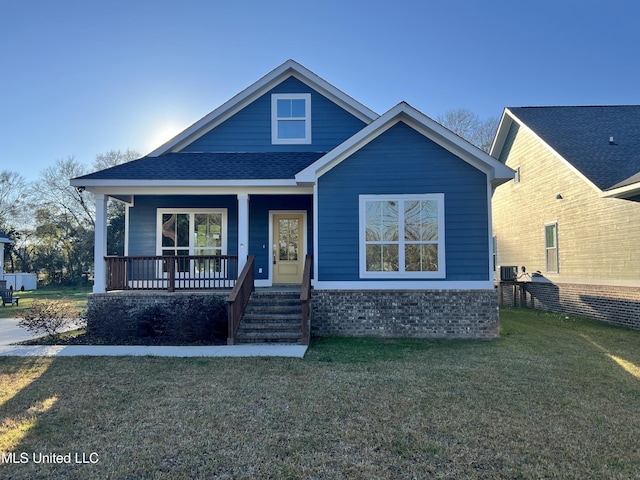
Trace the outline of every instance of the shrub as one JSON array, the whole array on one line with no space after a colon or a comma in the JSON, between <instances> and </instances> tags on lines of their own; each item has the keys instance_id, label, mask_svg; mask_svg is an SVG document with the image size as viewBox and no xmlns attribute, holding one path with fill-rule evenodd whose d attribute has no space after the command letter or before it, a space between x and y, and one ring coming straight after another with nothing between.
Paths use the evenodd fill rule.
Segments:
<instances>
[{"instance_id":1,"label":"shrub","mask_svg":"<svg viewBox=\"0 0 640 480\"><path fill-rule=\"evenodd\" d=\"M157 344L221 344L226 342L227 334L227 302L222 296L179 296L166 303L159 303L136 309L132 309L125 304L116 302L102 303L91 306L88 313L87 334L95 343L159 345Z\"/></svg>"},{"instance_id":2,"label":"shrub","mask_svg":"<svg viewBox=\"0 0 640 480\"><path fill-rule=\"evenodd\" d=\"M171 337L171 314L166 305L153 305L135 312L134 323L136 326L136 336L141 339L149 339L162 341L163 337L168 337L167 340Z\"/></svg>"},{"instance_id":3,"label":"shrub","mask_svg":"<svg viewBox=\"0 0 640 480\"><path fill-rule=\"evenodd\" d=\"M36 334L44 333L50 336L53 336L74 326L81 326L85 321L84 315L79 310L71 300L65 297L59 300L44 299L40 300L33 300L31 308L26 311L18 322L18 326Z\"/></svg>"},{"instance_id":4,"label":"shrub","mask_svg":"<svg viewBox=\"0 0 640 480\"><path fill-rule=\"evenodd\" d=\"M87 312L87 335L92 343L115 344L124 344L131 343L130 340L136 338L137 333L137 329L132 317L132 313L130 307L120 302L111 302L108 304L101 303L95 304L89 304Z\"/></svg>"}]
</instances>

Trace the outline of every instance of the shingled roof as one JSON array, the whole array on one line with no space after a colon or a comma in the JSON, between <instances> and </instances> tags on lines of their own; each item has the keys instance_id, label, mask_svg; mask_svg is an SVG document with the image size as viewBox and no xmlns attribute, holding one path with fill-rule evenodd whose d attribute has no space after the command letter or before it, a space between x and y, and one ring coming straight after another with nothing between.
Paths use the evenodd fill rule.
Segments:
<instances>
[{"instance_id":1,"label":"shingled roof","mask_svg":"<svg viewBox=\"0 0 640 480\"><path fill-rule=\"evenodd\" d=\"M325 154L324 152L249 152L233 153L216 152L212 153L169 153L156 157L146 157L76 178L75 181L88 180L243 180L266 179L293 179L297 173L310 165Z\"/></svg>"},{"instance_id":2,"label":"shingled roof","mask_svg":"<svg viewBox=\"0 0 640 480\"><path fill-rule=\"evenodd\" d=\"M586 177L602 191L635 183L640 180L640 105L623 105L621 106L568 106L546 107L521 107L507 108L513 115L533 131L545 142Z\"/></svg>"}]
</instances>

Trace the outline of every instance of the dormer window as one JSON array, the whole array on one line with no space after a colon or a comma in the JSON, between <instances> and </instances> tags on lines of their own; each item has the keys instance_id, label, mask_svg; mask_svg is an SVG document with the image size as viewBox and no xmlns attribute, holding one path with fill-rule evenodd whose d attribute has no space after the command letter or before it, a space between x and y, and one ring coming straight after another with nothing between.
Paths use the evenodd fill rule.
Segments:
<instances>
[{"instance_id":1,"label":"dormer window","mask_svg":"<svg viewBox=\"0 0 640 480\"><path fill-rule=\"evenodd\" d=\"M311 144L311 94L272 94L272 144Z\"/></svg>"}]
</instances>

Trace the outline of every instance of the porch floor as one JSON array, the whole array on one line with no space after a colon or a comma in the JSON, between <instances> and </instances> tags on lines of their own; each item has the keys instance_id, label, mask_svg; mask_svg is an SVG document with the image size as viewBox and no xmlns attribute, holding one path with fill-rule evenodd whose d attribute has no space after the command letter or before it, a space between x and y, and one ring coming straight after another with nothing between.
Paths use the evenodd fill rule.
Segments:
<instances>
[{"instance_id":1,"label":"porch floor","mask_svg":"<svg viewBox=\"0 0 640 480\"><path fill-rule=\"evenodd\" d=\"M45 356L50 357L57 356L149 356L172 357L286 357L303 358L308 347L304 345L282 344L244 344L246 345L222 346L94 346L84 345L64 346L60 345L44 346L0 345L0 356Z\"/></svg>"}]
</instances>

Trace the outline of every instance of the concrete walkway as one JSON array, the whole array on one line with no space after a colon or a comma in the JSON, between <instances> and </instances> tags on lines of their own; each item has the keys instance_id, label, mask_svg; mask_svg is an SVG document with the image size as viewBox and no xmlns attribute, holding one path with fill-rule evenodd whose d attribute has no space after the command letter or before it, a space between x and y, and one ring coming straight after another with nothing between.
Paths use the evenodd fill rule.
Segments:
<instances>
[{"instance_id":1,"label":"concrete walkway","mask_svg":"<svg viewBox=\"0 0 640 480\"><path fill-rule=\"evenodd\" d=\"M175 357L288 357L303 358L308 346L300 345L276 344L265 344L226 346L130 346L52 345L32 346L12 345L36 337L25 330L17 326L17 319L8 319L0 318L0 356L152 356Z\"/></svg>"},{"instance_id":2,"label":"concrete walkway","mask_svg":"<svg viewBox=\"0 0 640 480\"><path fill-rule=\"evenodd\" d=\"M35 338L37 337L26 330L17 326L18 319L14 318L0 318L0 346L7 345Z\"/></svg>"},{"instance_id":3,"label":"concrete walkway","mask_svg":"<svg viewBox=\"0 0 640 480\"><path fill-rule=\"evenodd\" d=\"M308 346L294 345L257 344L255 345L220 346L126 346L56 345L28 346L16 345L0 346L0 356L134 356L190 357L288 357L303 358Z\"/></svg>"}]
</instances>

